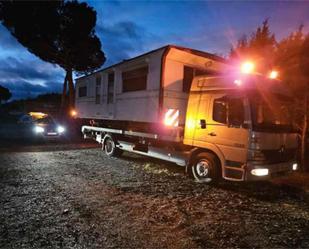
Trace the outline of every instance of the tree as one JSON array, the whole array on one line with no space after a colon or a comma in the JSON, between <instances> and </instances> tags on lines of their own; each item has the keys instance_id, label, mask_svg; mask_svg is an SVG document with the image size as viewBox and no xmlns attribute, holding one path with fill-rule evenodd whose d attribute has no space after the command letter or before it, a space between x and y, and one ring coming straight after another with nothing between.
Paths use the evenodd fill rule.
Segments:
<instances>
[{"instance_id":1,"label":"tree","mask_svg":"<svg viewBox=\"0 0 309 249\"><path fill-rule=\"evenodd\" d=\"M280 78L284 80L284 83L288 85L288 87L292 90L295 95L303 95L303 90L306 84L305 76L301 70L300 65L300 59L302 52L302 48L304 41L303 26L301 25L297 30L286 37L277 43L276 50L274 56L274 63L276 67L280 72Z\"/></svg>"},{"instance_id":2,"label":"tree","mask_svg":"<svg viewBox=\"0 0 309 249\"><path fill-rule=\"evenodd\" d=\"M304 47L305 36L303 33L303 25L302 25L294 32L293 32L287 37L281 40L277 45L275 54L274 59L276 66L280 73L280 78L284 84L288 87L295 97L294 96L295 102L293 106L294 124L298 126L301 131L301 164L304 171L309 169L305 161L307 133L308 127L308 76L307 71L302 69L301 59L304 55Z\"/></svg>"},{"instance_id":3,"label":"tree","mask_svg":"<svg viewBox=\"0 0 309 249\"><path fill-rule=\"evenodd\" d=\"M4 87L0 85L0 106L4 100L5 101L9 100L12 96L12 95L9 89Z\"/></svg>"},{"instance_id":4,"label":"tree","mask_svg":"<svg viewBox=\"0 0 309 249\"><path fill-rule=\"evenodd\" d=\"M13 0L11 1L1 1L0 10L0 16L2 23L21 44L26 47L29 51L45 61L58 65L65 70L66 74L64 79L62 105L64 102L68 85L69 93L69 106L72 107L74 102L74 95L73 72L86 73L94 70L102 66L105 61L105 56L101 49L101 42L95 33L96 17L96 11L86 3L80 3L76 1L40 1L26 2Z\"/></svg>"},{"instance_id":5,"label":"tree","mask_svg":"<svg viewBox=\"0 0 309 249\"><path fill-rule=\"evenodd\" d=\"M308 128L308 119L309 119L308 115L309 115L308 111L309 107L308 108L309 96L308 98L309 92L309 41L309 35L307 35L302 45L300 56L300 69L304 76L305 76L304 93L305 91L304 106L304 116L303 121L304 119L302 130L302 154L301 152L302 158L302 164L305 165L306 157L305 159L306 149L307 134ZM309 168L307 165L306 170L309 170Z\"/></svg>"},{"instance_id":6,"label":"tree","mask_svg":"<svg viewBox=\"0 0 309 249\"><path fill-rule=\"evenodd\" d=\"M271 34L267 18L262 24L262 25L257 28L255 32L252 33L249 40L245 35L240 39L238 41L236 47L232 47L230 54L230 59L235 62L239 62L250 59L254 61L257 67L257 71L263 73L268 71L273 65L273 55L275 50L276 44L275 36L272 32Z\"/></svg>"},{"instance_id":7,"label":"tree","mask_svg":"<svg viewBox=\"0 0 309 249\"><path fill-rule=\"evenodd\" d=\"M231 48L230 58L233 60L239 60L239 61L250 58L254 60L257 66L257 72L266 74L273 69L278 70L282 84L285 84L294 95L295 103L293 106L293 122L299 127L302 132L301 160L304 170L306 166L305 159L305 154L306 150L305 145L307 135L309 116L308 110L309 100L308 92L309 84L309 58L309 47L308 34L305 42L305 36L303 33L303 24L296 31L291 33L290 35L278 42L276 42L274 34L271 33L269 28L268 21L264 21L262 26L258 27L249 40L244 36L240 39L238 41L236 48Z\"/></svg>"}]
</instances>

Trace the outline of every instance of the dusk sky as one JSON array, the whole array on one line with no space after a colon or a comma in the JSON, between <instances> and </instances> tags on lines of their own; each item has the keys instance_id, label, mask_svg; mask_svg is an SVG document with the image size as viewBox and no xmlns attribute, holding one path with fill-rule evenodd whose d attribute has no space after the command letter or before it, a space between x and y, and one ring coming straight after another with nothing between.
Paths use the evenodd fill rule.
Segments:
<instances>
[{"instance_id":1,"label":"dusk sky","mask_svg":"<svg viewBox=\"0 0 309 249\"><path fill-rule=\"evenodd\" d=\"M102 48L106 55L107 60L103 67L107 66L168 44L174 44L218 54L223 56L227 56L232 45L244 34L250 35L265 19L269 18L270 28L275 34L277 40L284 38L293 31L301 24L305 26L304 31L309 32L309 1L247 1L121 1L89 1L87 2L97 10L97 24L96 31L102 42ZM64 75L63 70L56 66L42 61L30 53L16 41L4 27L0 24L0 85L7 87L12 91L14 99L30 97L47 92L61 92Z\"/></svg>"}]
</instances>

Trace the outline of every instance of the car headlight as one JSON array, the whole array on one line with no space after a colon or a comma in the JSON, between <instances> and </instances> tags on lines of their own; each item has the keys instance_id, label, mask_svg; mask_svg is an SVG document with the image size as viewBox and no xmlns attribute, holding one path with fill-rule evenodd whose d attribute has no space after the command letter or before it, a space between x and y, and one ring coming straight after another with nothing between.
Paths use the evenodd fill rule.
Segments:
<instances>
[{"instance_id":1,"label":"car headlight","mask_svg":"<svg viewBox=\"0 0 309 249\"><path fill-rule=\"evenodd\" d=\"M63 133L65 130L65 128L61 126L57 126L59 127L57 129L58 133Z\"/></svg>"},{"instance_id":2,"label":"car headlight","mask_svg":"<svg viewBox=\"0 0 309 249\"><path fill-rule=\"evenodd\" d=\"M39 126L35 126L34 129L35 133L43 133L44 132L44 128Z\"/></svg>"}]
</instances>

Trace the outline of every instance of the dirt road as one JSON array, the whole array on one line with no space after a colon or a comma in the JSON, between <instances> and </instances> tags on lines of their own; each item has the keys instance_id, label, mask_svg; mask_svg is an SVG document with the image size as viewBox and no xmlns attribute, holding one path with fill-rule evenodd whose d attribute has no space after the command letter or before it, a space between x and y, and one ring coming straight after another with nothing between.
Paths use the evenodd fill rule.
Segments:
<instances>
[{"instance_id":1,"label":"dirt road","mask_svg":"<svg viewBox=\"0 0 309 249\"><path fill-rule=\"evenodd\" d=\"M309 248L309 199L300 191L289 188L279 187L270 183L251 184L222 182L215 187L195 183L183 175L182 169L162 162L125 153L121 158L111 159L103 155L99 148L76 149L78 146L66 149L55 145L43 150L18 150L20 152L0 151L0 248L213 248L233 248L237 247L252 248Z\"/></svg>"}]
</instances>

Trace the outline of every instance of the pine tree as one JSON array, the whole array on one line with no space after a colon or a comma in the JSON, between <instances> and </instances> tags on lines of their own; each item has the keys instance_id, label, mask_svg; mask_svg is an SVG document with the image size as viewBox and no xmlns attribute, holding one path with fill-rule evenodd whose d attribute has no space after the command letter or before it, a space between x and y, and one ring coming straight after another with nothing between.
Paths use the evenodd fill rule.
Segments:
<instances>
[{"instance_id":1,"label":"pine tree","mask_svg":"<svg viewBox=\"0 0 309 249\"><path fill-rule=\"evenodd\" d=\"M230 59L234 61L239 61L239 62L247 60L251 60L255 62L257 72L263 73L267 73L273 66L273 61L276 44L275 35L271 32L269 26L267 18L262 24L262 25L257 28L255 32L252 33L249 39L245 36L238 40L236 47L231 49Z\"/></svg>"}]
</instances>

